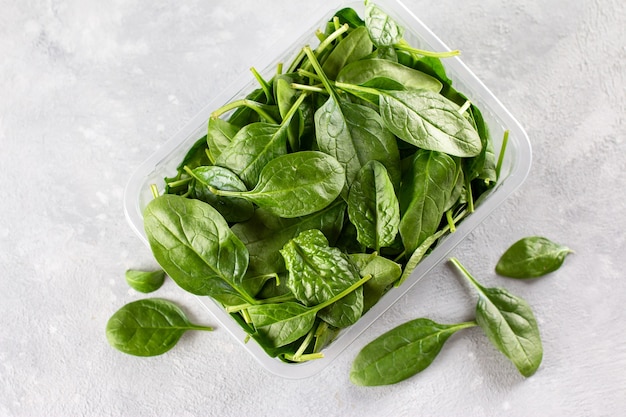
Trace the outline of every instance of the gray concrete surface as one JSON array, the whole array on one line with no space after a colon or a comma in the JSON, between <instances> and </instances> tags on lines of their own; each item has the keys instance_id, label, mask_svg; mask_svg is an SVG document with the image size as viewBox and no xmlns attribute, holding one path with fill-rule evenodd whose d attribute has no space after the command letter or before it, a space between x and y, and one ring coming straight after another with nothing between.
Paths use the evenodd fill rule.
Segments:
<instances>
[{"instance_id":1,"label":"gray concrete surface","mask_svg":"<svg viewBox=\"0 0 626 417\"><path fill-rule=\"evenodd\" d=\"M460 49L464 60L526 128L533 146L533 166L526 182L452 253L487 284L505 286L532 304L541 328L545 352L541 369L531 378L523 379L477 330L451 339L433 365L419 376L393 386L369 389L352 386L347 378L352 359L369 340L406 320L426 316L443 322L470 319L474 297L446 265L440 265L358 339L329 368L306 380L286 380L268 373L224 331L185 335L178 346L162 357L136 358L115 351L105 342L104 327L110 315L124 303L144 297L126 286L122 275L127 268L154 267L151 254L127 226L122 205L124 187L133 170L201 109L219 89L254 64L254 57L278 39L300 33L322 3L307 1L215 1L209 2L56 0L19 2L0 0L0 174L2 198L0 209L0 416L409 416L619 416L626 411L626 114L626 4L616 0L438 1L408 0L404 2L451 47ZM576 250L556 274L531 282L507 282L490 272L500 253L514 241L529 234L545 235ZM157 295L178 302L195 321L211 324L212 319L196 300L168 281Z\"/></svg>"}]
</instances>

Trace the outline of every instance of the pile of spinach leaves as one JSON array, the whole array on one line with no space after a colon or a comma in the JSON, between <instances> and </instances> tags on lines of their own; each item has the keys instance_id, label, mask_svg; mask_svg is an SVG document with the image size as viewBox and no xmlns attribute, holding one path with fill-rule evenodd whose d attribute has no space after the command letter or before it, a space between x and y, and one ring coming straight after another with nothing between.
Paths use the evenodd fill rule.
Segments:
<instances>
[{"instance_id":1,"label":"pile of spinach leaves","mask_svg":"<svg viewBox=\"0 0 626 417\"><path fill-rule=\"evenodd\" d=\"M487 126L478 108L452 86L440 59L455 55L457 51L438 53L412 48L403 38L403 29L378 6L367 3L363 19L350 7L338 11L316 35L320 44L315 48L304 46L287 68L280 65L269 81L253 70L260 86L246 96L216 109L208 122L207 134L197 141L180 163L175 175L165 179L165 191L150 202L144 212L145 231L155 258L166 273L185 291L215 299L269 355L292 363L323 357L322 350L340 330L354 323L393 286L401 284L436 242L474 210L475 202L497 183L499 167ZM126 335L122 344L143 343L129 339L120 319L109 336L114 344L117 333ZM159 333L155 330L150 341L153 345ZM144 314L135 305L135 314Z\"/></svg>"}]
</instances>

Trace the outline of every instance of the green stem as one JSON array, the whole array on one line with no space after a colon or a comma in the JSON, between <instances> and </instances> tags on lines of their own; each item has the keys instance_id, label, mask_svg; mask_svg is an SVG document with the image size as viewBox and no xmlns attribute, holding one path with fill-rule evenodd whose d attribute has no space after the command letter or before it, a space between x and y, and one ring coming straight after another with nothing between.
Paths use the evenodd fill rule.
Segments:
<instances>
[{"instance_id":1,"label":"green stem","mask_svg":"<svg viewBox=\"0 0 626 417\"><path fill-rule=\"evenodd\" d=\"M379 90L374 88L340 82L335 82L334 85L337 88L349 92L359 92L368 94L379 95L384 94Z\"/></svg>"},{"instance_id":2,"label":"green stem","mask_svg":"<svg viewBox=\"0 0 626 417\"><path fill-rule=\"evenodd\" d=\"M296 113L300 106L304 101L308 93L309 92L303 91L291 107L281 122L281 126L284 126L288 124L295 113Z\"/></svg>"},{"instance_id":3,"label":"green stem","mask_svg":"<svg viewBox=\"0 0 626 417\"><path fill-rule=\"evenodd\" d=\"M286 353L285 355L284 353L284 358L290 361L295 362L304 362L317 359L321 359L325 357L323 353L314 353L304 354L297 357L294 355Z\"/></svg>"},{"instance_id":4,"label":"green stem","mask_svg":"<svg viewBox=\"0 0 626 417\"><path fill-rule=\"evenodd\" d=\"M315 55L309 46L305 46L304 50L309 60L315 71L320 78L324 87L337 103L338 102L338 98L330 81L325 74L322 68Z\"/></svg>"},{"instance_id":5,"label":"green stem","mask_svg":"<svg viewBox=\"0 0 626 417\"><path fill-rule=\"evenodd\" d=\"M316 327L313 327L308 333L302 343L294 354L292 360L297 361L300 359L310 344L313 339L315 333Z\"/></svg>"},{"instance_id":6,"label":"green stem","mask_svg":"<svg viewBox=\"0 0 626 417\"><path fill-rule=\"evenodd\" d=\"M448 224L450 232L453 233L456 231L456 226L454 222L454 220L452 216L452 211L451 209L447 211L446 212L446 217Z\"/></svg>"},{"instance_id":7,"label":"green stem","mask_svg":"<svg viewBox=\"0 0 626 417\"><path fill-rule=\"evenodd\" d=\"M332 33L321 42L316 49L315 52L317 56L322 52L335 40L341 37L343 33L347 32L350 26L346 23L340 27Z\"/></svg>"},{"instance_id":8,"label":"green stem","mask_svg":"<svg viewBox=\"0 0 626 417\"><path fill-rule=\"evenodd\" d=\"M298 69L297 72L299 75L312 79L316 80L321 81L321 79L316 73L303 69Z\"/></svg>"},{"instance_id":9,"label":"green stem","mask_svg":"<svg viewBox=\"0 0 626 417\"><path fill-rule=\"evenodd\" d=\"M481 294L483 288L470 273L460 262L459 260L454 257L453 257L449 259L449 260L468 280Z\"/></svg>"},{"instance_id":10,"label":"green stem","mask_svg":"<svg viewBox=\"0 0 626 417\"><path fill-rule=\"evenodd\" d=\"M305 85L306 84L291 83L291 88L298 90L307 91L317 93L327 93L327 91L323 88L317 86Z\"/></svg>"},{"instance_id":11,"label":"green stem","mask_svg":"<svg viewBox=\"0 0 626 417\"><path fill-rule=\"evenodd\" d=\"M449 231L452 232L450 224L448 224L432 235L425 239L411 255L405 266L401 276L394 284L395 287L400 286L410 275L425 255L428 249L440 238ZM456 224L464 218L468 214L468 210L461 210L459 214L452 219L452 224Z\"/></svg>"},{"instance_id":12,"label":"green stem","mask_svg":"<svg viewBox=\"0 0 626 417\"><path fill-rule=\"evenodd\" d=\"M271 87L269 84L254 67L251 67L250 69L256 79L259 83L266 96L266 103L268 104L272 104L273 102L273 96L271 92Z\"/></svg>"},{"instance_id":13,"label":"green stem","mask_svg":"<svg viewBox=\"0 0 626 417\"><path fill-rule=\"evenodd\" d=\"M342 298L346 296L361 286L370 279L372 278L372 274L368 274L357 281L340 293L324 302L315 306L311 308L311 311L319 311L326 307L327 307Z\"/></svg>"},{"instance_id":14,"label":"green stem","mask_svg":"<svg viewBox=\"0 0 626 417\"><path fill-rule=\"evenodd\" d=\"M401 40L399 43L394 45L395 48L401 50L408 52L414 55L437 58L446 58L456 56L460 54L460 51L458 50L447 51L439 52L424 50L412 47L404 40Z\"/></svg>"},{"instance_id":15,"label":"green stem","mask_svg":"<svg viewBox=\"0 0 626 417\"><path fill-rule=\"evenodd\" d=\"M471 105L471 103L468 99L463 105L463 106L460 107L458 111L459 114L463 115Z\"/></svg>"},{"instance_id":16,"label":"green stem","mask_svg":"<svg viewBox=\"0 0 626 417\"><path fill-rule=\"evenodd\" d=\"M193 325L188 329L192 330L209 331L213 331L214 329L213 327L207 326L201 326Z\"/></svg>"},{"instance_id":17,"label":"green stem","mask_svg":"<svg viewBox=\"0 0 626 417\"><path fill-rule=\"evenodd\" d=\"M503 138L502 144L497 163L496 168L496 179L499 179L504 157L508 143L509 134L509 130L505 130Z\"/></svg>"},{"instance_id":18,"label":"green stem","mask_svg":"<svg viewBox=\"0 0 626 417\"><path fill-rule=\"evenodd\" d=\"M159 197L159 193L158 188L156 185L157 184L151 184L150 187L152 194L155 199Z\"/></svg>"},{"instance_id":19,"label":"green stem","mask_svg":"<svg viewBox=\"0 0 626 417\"><path fill-rule=\"evenodd\" d=\"M326 35L319 29L316 29L315 34L315 35L320 42L322 42L326 39Z\"/></svg>"},{"instance_id":20,"label":"green stem","mask_svg":"<svg viewBox=\"0 0 626 417\"><path fill-rule=\"evenodd\" d=\"M239 99L241 100L236 100L229 103L216 110L212 113L210 117L214 119L218 118L221 115L231 110L244 106L248 107L258 113L261 117L265 118L269 122L275 124L279 124L276 120L265 111L262 104L248 99Z\"/></svg>"},{"instance_id":21,"label":"green stem","mask_svg":"<svg viewBox=\"0 0 626 417\"><path fill-rule=\"evenodd\" d=\"M188 177L189 178L186 178L170 182L168 182L168 186L174 188L185 185L191 181L193 179Z\"/></svg>"}]
</instances>

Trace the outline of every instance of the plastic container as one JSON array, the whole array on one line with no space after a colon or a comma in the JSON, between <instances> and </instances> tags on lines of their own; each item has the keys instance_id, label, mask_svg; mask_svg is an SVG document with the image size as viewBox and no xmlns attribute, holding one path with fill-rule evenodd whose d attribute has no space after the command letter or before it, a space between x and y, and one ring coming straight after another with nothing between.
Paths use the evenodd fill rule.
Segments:
<instances>
[{"instance_id":1,"label":"plastic container","mask_svg":"<svg viewBox=\"0 0 626 417\"><path fill-rule=\"evenodd\" d=\"M200 301L213 315L219 327L228 330L263 367L274 374L287 378L303 378L316 374L331 363L338 355L392 305L417 283L436 265L446 259L448 253L488 216L502 202L523 183L529 171L531 162L531 150L528 138L522 127L498 100L458 57L443 60L448 75L453 81L456 89L462 92L479 107L490 129L496 156L499 152L504 131L509 130L509 139L498 184L480 204L475 211L458 225L456 232L445 237L438 245L417 267L409 278L399 287L391 290L355 324L341 332L335 340L323 350L325 358L293 365L268 356L254 340L245 341L247 334L222 308L208 297L197 297ZM207 122L212 111L235 99L243 97L258 85L251 74L245 74L208 103L192 120L140 166L129 180L124 197L126 216L132 228L143 241L148 244L143 228L142 210L152 198L150 184L162 185L164 177L171 175L176 171L176 167L193 143L206 133ZM289 64L301 48L307 44L314 46L319 43L314 35L315 30L323 27L336 11L344 7L352 7L363 17L364 2L337 2L324 2L324 9L292 45L283 45L283 39L269 51L284 51L269 58L261 56L254 64L256 68L265 68L261 73L270 78L279 62ZM436 51L446 51L451 50L417 18L402 2L395 0L377 0L376 4L405 28L404 38L414 47Z\"/></svg>"}]
</instances>

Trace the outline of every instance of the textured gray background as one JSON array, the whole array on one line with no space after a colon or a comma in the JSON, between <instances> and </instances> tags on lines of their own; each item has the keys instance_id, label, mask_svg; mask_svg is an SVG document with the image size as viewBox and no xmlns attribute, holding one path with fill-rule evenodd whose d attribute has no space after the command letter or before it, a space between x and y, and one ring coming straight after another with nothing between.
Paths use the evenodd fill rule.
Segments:
<instances>
[{"instance_id":1,"label":"textured gray background","mask_svg":"<svg viewBox=\"0 0 626 417\"><path fill-rule=\"evenodd\" d=\"M155 266L149 252L127 226L122 207L123 189L133 170L201 109L219 89L254 64L253 57L277 39L300 33L321 2L301 1L192 1L0 0L0 185L0 416L236 416L249 415L366 416L441 415L450 416L618 416L626 411L626 191L626 46L626 3L615 0L529 0L405 1L448 45L462 50L464 60L527 129L535 153L528 181L453 252L488 285L503 285L528 300L535 310L544 339L544 362L535 376L524 380L475 328L450 340L434 364L419 376L394 386L370 389L352 386L348 379L350 363L360 348L380 333L407 320L425 315L441 322L470 319L474 297L445 264L438 267L403 298L323 372L306 380L285 380L266 372L224 331L185 335L178 346L161 358L136 358L114 351L105 341L104 328L108 317L123 304L144 297L125 286L124 269ZM500 253L516 239L541 233L576 250L557 274L530 282L507 282L490 272ZM211 324L212 320L196 300L167 282L157 295L179 302L195 321Z\"/></svg>"}]
</instances>

